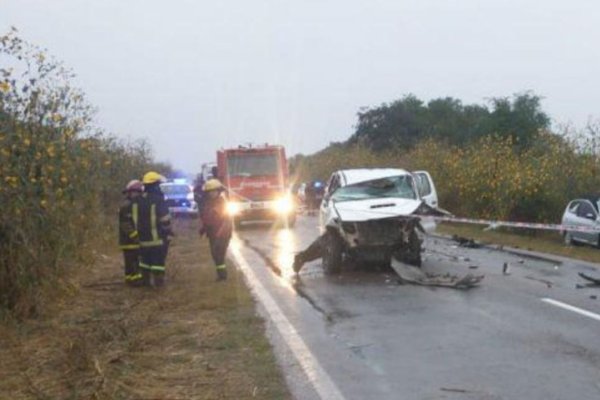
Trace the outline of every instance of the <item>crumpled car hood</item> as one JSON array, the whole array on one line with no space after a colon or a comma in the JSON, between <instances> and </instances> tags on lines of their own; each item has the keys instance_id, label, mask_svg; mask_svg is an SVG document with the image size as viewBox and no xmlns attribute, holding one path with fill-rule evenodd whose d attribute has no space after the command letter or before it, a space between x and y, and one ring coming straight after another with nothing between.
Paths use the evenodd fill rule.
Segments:
<instances>
[{"instance_id":1,"label":"crumpled car hood","mask_svg":"<svg viewBox=\"0 0 600 400\"><path fill-rule=\"evenodd\" d=\"M347 222L356 222L380 219L396 216L408 216L414 213L422 204L421 200L398 198L378 198L376 199L338 202L333 205L342 221Z\"/></svg>"}]
</instances>

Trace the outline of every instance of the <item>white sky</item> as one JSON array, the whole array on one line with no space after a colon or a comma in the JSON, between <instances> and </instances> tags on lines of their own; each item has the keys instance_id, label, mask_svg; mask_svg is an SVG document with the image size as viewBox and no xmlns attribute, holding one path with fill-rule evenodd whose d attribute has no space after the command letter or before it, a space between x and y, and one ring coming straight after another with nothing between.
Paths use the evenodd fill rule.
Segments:
<instances>
[{"instance_id":1,"label":"white sky","mask_svg":"<svg viewBox=\"0 0 600 400\"><path fill-rule=\"evenodd\" d=\"M376 106L412 92L423 100L451 95L468 103L481 103L487 98L531 90L544 97L543 107L557 123L572 122L582 127L590 116L599 117L600 91L600 0L210 0L0 0L0 34L14 24L25 39L46 48L78 73L78 83L99 110L97 124L121 137L148 137L158 158L195 173L202 162L213 160L217 148L245 143L283 143L290 154L315 152L333 141L345 140L352 133L359 107Z\"/></svg>"}]
</instances>

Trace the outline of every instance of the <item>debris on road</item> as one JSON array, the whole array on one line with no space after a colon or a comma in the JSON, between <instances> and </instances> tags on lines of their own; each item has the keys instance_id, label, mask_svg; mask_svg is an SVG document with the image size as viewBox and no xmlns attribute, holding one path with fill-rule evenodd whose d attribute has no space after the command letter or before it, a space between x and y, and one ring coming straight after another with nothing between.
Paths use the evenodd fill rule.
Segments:
<instances>
[{"instance_id":1,"label":"debris on road","mask_svg":"<svg viewBox=\"0 0 600 400\"><path fill-rule=\"evenodd\" d=\"M462 237L457 235L453 235L451 239L456 242L458 243L459 247L472 248L481 248L483 244L477 243L474 239Z\"/></svg>"},{"instance_id":2,"label":"debris on road","mask_svg":"<svg viewBox=\"0 0 600 400\"><path fill-rule=\"evenodd\" d=\"M578 289L594 287L600 287L600 278L591 276L581 272L578 273L579 276L587 281L585 284L576 284L576 288Z\"/></svg>"},{"instance_id":3,"label":"debris on road","mask_svg":"<svg viewBox=\"0 0 600 400\"><path fill-rule=\"evenodd\" d=\"M412 284L424 286L431 286L452 288L461 289L469 289L477 286L483 279L485 275L479 275L477 276L469 273L461 277L447 273L445 274L438 274L428 273L419 268L403 263L393 259L391 265L394 270L399 276L398 280L400 284Z\"/></svg>"},{"instance_id":4,"label":"debris on road","mask_svg":"<svg viewBox=\"0 0 600 400\"><path fill-rule=\"evenodd\" d=\"M527 276L524 278L531 280L543 283L549 288L552 288L554 285L554 283L550 281L543 279L536 278L532 276Z\"/></svg>"},{"instance_id":5,"label":"debris on road","mask_svg":"<svg viewBox=\"0 0 600 400\"><path fill-rule=\"evenodd\" d=\"M504 262L502 271L503 273L503 275L510 275L510 267L509 263L505 262Z\"/></svg>"}]
</instances>

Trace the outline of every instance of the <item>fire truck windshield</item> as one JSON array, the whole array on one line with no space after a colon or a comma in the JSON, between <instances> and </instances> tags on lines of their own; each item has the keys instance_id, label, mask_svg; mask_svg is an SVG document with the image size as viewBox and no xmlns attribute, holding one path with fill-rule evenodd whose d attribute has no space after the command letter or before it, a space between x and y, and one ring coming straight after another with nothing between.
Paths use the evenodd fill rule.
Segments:
<instances>
[{"instance_id":1,"label":"fire truck windshield","mask_svg":"<svg viewBox=\"0 0 600 400\"><path fill-rule=\"evenodd\" d=\"M249 154L229 155L228 157L227 164L228 174L233 177L238 176L246 177L255 176L272 176L278 174L278 159L277 154L266 154Z\"/></svg>"}]
</instances>

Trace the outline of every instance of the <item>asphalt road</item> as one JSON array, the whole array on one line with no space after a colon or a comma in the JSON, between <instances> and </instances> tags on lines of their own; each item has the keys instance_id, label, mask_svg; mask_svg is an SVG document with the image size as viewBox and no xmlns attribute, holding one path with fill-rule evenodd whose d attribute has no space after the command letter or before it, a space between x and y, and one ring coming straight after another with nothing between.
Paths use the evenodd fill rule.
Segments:
<instances>
[{"instance_id":1,"label":"asphalt road","mask_svg":"<svg viewBox=\"0 0 600 400\"><path fill-rule=\"evenodd\" d=\"M546 260L524 257L497 250L461 248L448 239L428 237L425 243L424 270L430 272L472 273L486 275L480 287L466 291L398 284L393 270L354 269L339 276L324 276L319 260L306 265L297 279L291 271L293 254L308 245L318 233L316 217L300 217L294 230L274 229L264 225L244 226L232 244L233 258L251 270L249 282L256 293L264 291L258 302L268 321L268 332L295 397L300 400L324 398L359 399L540 399L600 399L600 301L593 298L600 295L599 288L576 289L575 284L583 282L576 272L600 275L600 270L588 264L567 261L560 264ZM510 276L502 273L504 262L510 265Z\"/></svg>"}]
</instances>

